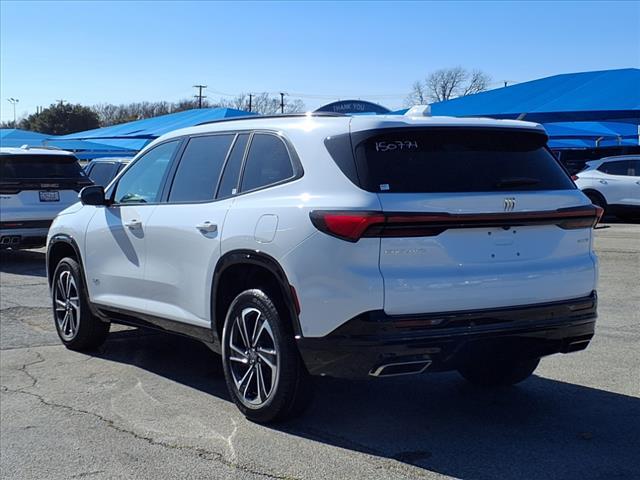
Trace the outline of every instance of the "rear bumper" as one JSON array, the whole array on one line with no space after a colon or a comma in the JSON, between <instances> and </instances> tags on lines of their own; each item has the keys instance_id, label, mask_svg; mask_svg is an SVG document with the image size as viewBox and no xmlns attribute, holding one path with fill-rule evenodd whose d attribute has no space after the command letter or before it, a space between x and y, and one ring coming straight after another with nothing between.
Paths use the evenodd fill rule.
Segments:
<instances>
[{"instance_id":1,"label":"rear bumper","mask_svg":"<svg viewBox=\"0 0 640 480\"><path fill-rule=\"evenodd\" d=\"M597 294L593 292L589 296L565 301L496 309L403 316L389 316L380 311L368 312L353 318L325 337L297 339L298 347L310 374L343 377L364 377L380 373L381 366L398 363L416 365L416 370L437 371L453 370L463 363L488 355L511 357L539 357L556 353L566 353L586 348L594 333L597 310Z\"/></svg>"},{"instance_id":2,"label":"rear bumper","mask_svg":"<svg viewBox=\"0 0 640 480\"><path fill-rule=\"evenodd\" d=\"M4 222L0 222L0 248L21 248L40 247L45 245L49 227L53 220L24 220L26 221Z\"/></svg>"}]
</instances>

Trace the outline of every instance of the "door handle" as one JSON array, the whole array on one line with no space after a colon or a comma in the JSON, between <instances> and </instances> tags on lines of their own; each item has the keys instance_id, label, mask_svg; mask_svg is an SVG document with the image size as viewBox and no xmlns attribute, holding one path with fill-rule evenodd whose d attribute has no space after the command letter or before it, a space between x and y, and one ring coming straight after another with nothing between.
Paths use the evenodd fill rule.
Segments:
<instances>
[{"instance_id":1,"label":"door handle","mask_svg":"<svg viewBox=\"0 0 640 480\"><path fill-rule=\"evenodd\" d=\"M212 233L217 231L217 225L212 223L208 221L203 222L203 223L196 225L196 228L200 231L204 233Z\"/></svg>"},{"instance_id":2,"label":"door handle","mask_svg":"<svg viewBox=\"0 0 640 480\"><path fill-rule=\"evenodd\" d=\"M607 184L609 183L605 180L600 180L598 181L602 184Z\"/></svg>"},{"instance_id":3,"label":"door handle","mask_svg":"<svg viewBox=\"0 0 640 480\"><path fill-rule=\"evenodd\" d=\"M640 185L640 181L638 181L634 182L638 185Z\"/></svg>"},{"instance_id":4,"label":"door handle","mask_svg":"<svg viewBox=\"0 0 640 480\"><path fill-rule=\"evenodd\" d=\"M128 222L125 222L125 226L130 229L135 229L140 228L142 224L140 220L134 219Z\"/></svg>"}]
</instances>

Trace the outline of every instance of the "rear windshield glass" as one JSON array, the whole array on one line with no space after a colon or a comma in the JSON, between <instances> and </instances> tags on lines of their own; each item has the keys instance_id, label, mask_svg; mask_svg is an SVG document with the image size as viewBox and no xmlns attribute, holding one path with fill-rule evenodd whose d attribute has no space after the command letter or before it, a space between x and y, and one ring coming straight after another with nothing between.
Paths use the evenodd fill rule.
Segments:
<instances>
[{"instance_id":1,"label":"rear windshield glass","mask_svg":"<svg viewBox=\"0 0 640 480\"><path fill-rule=\"evenodd\" d=\"M488 192L500 190L558 190L575 188L574 184L555 158L545 147L547 136L534 132L507 130L448 128L431 128L427 129L406 129L365 134L361 133L354 134L357 174L362 187L370 191L397 193L454 192Z\"/></svg>"},{"instance_id":2,"label":"rear windshield glass","mask_svg":"<svg viewBox=\"0 0 640 480\"><path fill-rule=\"evenodd\" d=\"M86 178L76 158L72 156L54 155L21 155L0 155L0 180L5 181L32 179L67 179Z\"/></svg>"}]
</instances>

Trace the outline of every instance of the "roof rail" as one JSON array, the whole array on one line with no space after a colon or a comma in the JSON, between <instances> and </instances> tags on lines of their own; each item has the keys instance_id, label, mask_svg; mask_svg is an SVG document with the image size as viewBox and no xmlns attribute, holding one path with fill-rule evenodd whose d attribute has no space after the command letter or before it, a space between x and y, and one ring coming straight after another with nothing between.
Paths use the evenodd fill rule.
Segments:
<instances>
[{"instance_id":1,"label":"roof rail","mask_svg":"<svg viewBox=\"0 0 640 480\"><path fill-rule=\"evenodd\" d=\"M312 117L346 117L350 115L334 112L308 112L304 113L279 114L267 115L261 115L259 114L226 118L207 121L196 124L195 126L232 121L264 119L283 118Z\"/></svg>"},{"instance_id":2,"label":"roof rail","mask_svg":"<svg viewBox=\"0 0 640 480\"><path fill-rule=\"evenodd\" d=\"M33 149L56 150L64 150L60 148L53 146L44 146L46 145L41 146L35 145L37 146L32 146L28 144L23 145L18 148L26 150Z\"/></svg>"}]
</instances>

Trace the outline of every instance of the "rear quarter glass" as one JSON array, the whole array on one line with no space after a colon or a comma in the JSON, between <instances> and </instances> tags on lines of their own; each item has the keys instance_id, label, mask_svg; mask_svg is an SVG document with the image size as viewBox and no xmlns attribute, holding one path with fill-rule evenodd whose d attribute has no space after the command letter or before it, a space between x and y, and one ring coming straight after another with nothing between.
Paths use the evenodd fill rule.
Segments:
<instances>
[{"instance_id":1,"label":"rear quarter glass","mask_svg":"<svg viewBox=\"0 0 640 480\"><path fill-rule=\"evenodd\" d=\"M406 128L359 132L352 134L353 156L355 163L355 172L344 169L345 141L338 150L338 140L326 142L328 150L336 162L351 180L365 190L382 193L423 193L564 190L575 188L569 176L546 146L547 137L543 132L508 129L450 127L431 127L427 128Z\"/></svg>"}]
</instances>

